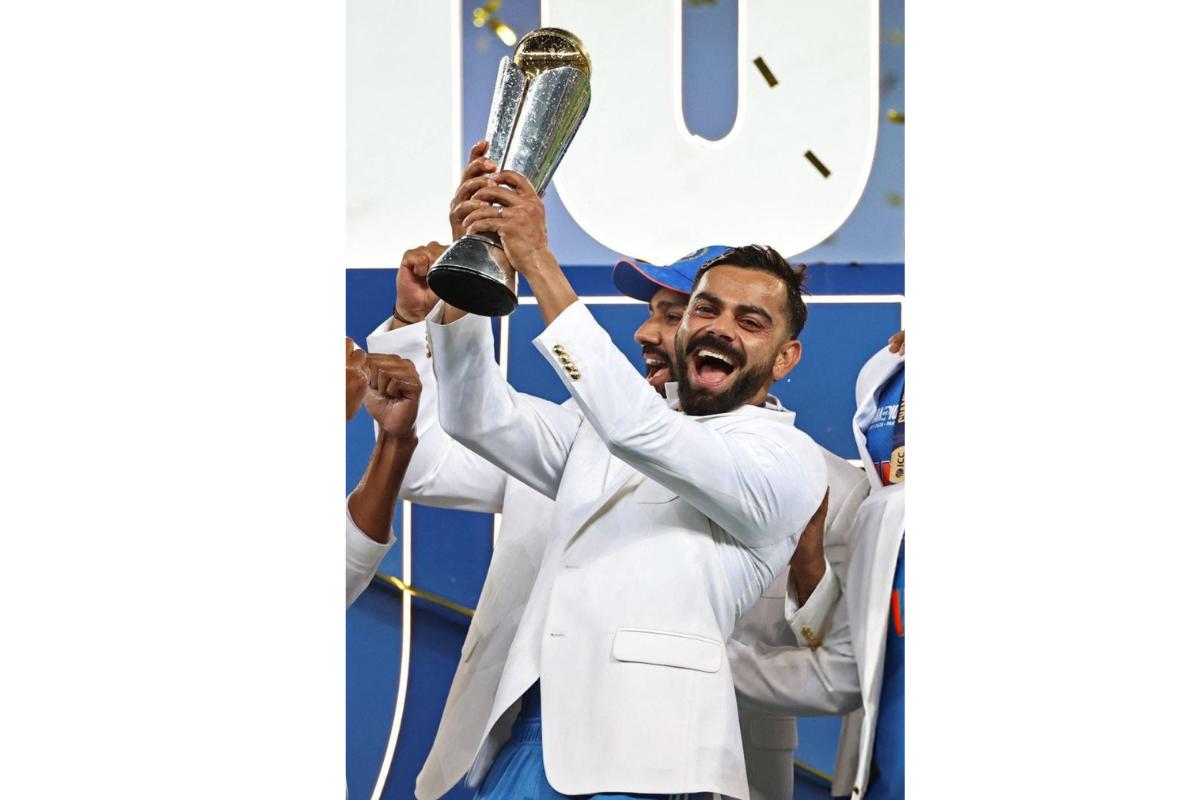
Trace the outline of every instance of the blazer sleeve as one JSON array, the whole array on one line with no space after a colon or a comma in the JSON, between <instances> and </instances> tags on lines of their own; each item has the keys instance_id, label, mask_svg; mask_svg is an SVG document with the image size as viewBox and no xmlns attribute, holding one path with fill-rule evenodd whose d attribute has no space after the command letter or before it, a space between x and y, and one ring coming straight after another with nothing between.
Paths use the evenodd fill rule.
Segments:
<instances>
[{"instance_id":1,"label":"blazer sleeve","mask_svg":"<svg viewBox=\"0 0 1200 800\"><path fill-rule=\"evenodd\" d=\"M495 359L490 319L470 314L450 324L440 325L444 304L440 302L427 317L433 366L439 390L438 411L442 428L462 445L492 464L550 498L556 497L569 452L583 419L577 409L517 392L506 382Z\"/></svg>"},{"instance_id":2,"label":"blazer sleeve","mask_svg":"<svg viewBox=\"0 0 1200 800\"><path fill-rule=\"evenodd\" d=\"M826 561L825 574L804 605L799 605L791 581L788 581L784 609L785 619L798 641L814 647L820 645L833 621L834 609L841 598L849 557L853 550L852 536L854 519L858 509L869 490L869 482L864 473L857 468L829 469L831 496L839 496L839 503L827 516L824 534Z\"/></svg>"},{"instance_id":3,"label":"blazer sleeve","mask_svg":"<svg viewBox=\"0 0 1200 800\"><path fill-rule=\"evenodd\" d=\"M820 647L766 644L759 640L745 641L736 637L729 640L727 649L739 705L755 713L789 716L836 715L847 713L861 705L860 681L851 643L848 614L844 598L837 606L832 629Z\"/></svg>"},{"instance_id":4,"label":"blazer sleeve","mask_svg":"<svg viewBox=\"0 0 1200 800\"><path fill-rule=\"evenodd\" d=\"M728 414L700 419L679 413L667 406L611 340L579 300L562 312L534 342L560 377L612 454L674 492L747 547L762 547L792 537L802 530L822 501L827 485L826 465L817 447L808 436L782 421L750 417L730 421Z\"/></svg>"},{"instance_id":5,"label":"blazer sleeve","mask_svg":"<svg viewBox=\"0 0 1200 800\"><path fill-rule=\"evenodd\" d=\"M432 362L425 325L410 325L389 331L386 321L367 338L368 352L394 354L413 361L422 384L422 393L415 424L418 440L402 482L401 495L404 499L430 506L500 514L508 476L505 472L451 438L442 428L438 414L439 390Z\"/></svg>"}]
</instances>

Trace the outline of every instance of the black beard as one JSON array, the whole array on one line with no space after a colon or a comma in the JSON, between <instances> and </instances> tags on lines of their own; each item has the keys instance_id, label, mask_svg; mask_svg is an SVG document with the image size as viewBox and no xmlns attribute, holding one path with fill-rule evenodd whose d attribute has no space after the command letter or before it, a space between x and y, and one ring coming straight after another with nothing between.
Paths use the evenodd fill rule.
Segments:
<instances>
[{"instance_id":1,"label":"black beard","mask_svg":"<svg viewBox=\"0 0 1200 800\"><path fill-rule=\"evenodd\" d=\"M744 365L744 357L723 340L710 336L702 336L692 340L685 352L678 342L676 347L678 367L675 371L680 407L686 415L697 416L726 413L743 405L765 385L769 385L772 371L770 362L754 366L746 367L730 387L718 394L705 389L693 387L690 383L687 358L696 350L705 347L729 356L740 366Z\"/></svg>"}]
</instances>

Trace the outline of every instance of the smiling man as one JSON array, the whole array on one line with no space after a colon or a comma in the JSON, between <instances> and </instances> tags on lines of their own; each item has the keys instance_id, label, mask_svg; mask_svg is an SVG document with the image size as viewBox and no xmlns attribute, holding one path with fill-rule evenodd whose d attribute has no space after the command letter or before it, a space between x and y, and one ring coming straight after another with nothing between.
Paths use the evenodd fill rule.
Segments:
<instances>
[{"instance_id":1,"label":"smiling man","mask_svg":"<svg viewBox=\"0 0 1200 800\"><path fill-rule=\"evenodd\" d=\"M450 435L518 480L555 500L549 532L531 585L505 579L503 592L524 594L523 612L505 652L491 652L489 670L500 672L471 775L483 779L479 797L718 792L738 799L749 797L732 678L724 647L737 619L785 567L800 535L827 493L827 470L817 445L793 426L793 414L765 403L771 381L787 374L800 359L789 304L799 299L798 278L789 268L779 275L726 264L745 278L707 287L719 304L686 308L674 345L687 355L694 341L716 343L737 362L717 381L706 361L685 379L692 397L720 396L758 376L746 400L721 400L721 413L704 413L703 402L674 412L625 358L575 295L547 245L543 203L524 177L507 171L496 174L454 210L468 233L496 232L504 255L531 285L548 328L534 342L573 396L561 407L531 400L508 387L495 361L490 321L440 304L428 316L441 425ZM472 739L474 731L450 729L444 719L438 736ZM464 659L476 658L488 635L464 648ZM423 779L444 768L430 758Z\"/></svg>"},{"instance_id":2,"label":"smiling man","mask_svg":"<svg viewBox=\"0 0 1200 800\"><path fill-rule=\"evenodd\" d=\"M676 363L680 365L679 401L683 412L693 415L724 414L746 404L759 405L766 401L771 384L789 373L801 357L801 345L796 339L808 316L802 297L802 273L797 273L774 249L757 245L731 248L699 269L688 309L676 337Z\"/></svg>"}]
</instances>

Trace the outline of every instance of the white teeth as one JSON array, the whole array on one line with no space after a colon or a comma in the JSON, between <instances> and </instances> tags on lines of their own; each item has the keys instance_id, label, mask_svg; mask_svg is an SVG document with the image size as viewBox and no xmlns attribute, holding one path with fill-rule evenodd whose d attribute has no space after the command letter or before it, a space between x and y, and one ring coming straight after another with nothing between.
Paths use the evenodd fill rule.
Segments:
<instances>
[{"instance_id":1,"label":"white teeth","mask_svg":"<svg viewBox=\"0 0 1200 800\"><path fill-rule=\"evenodd\" d=\"M731 366L734 366L732 360L726 356L707 349L702 349L696 354L700 357L709 357L717 359Z\"/></svg>"},{"instance_id":2,"label":"white teeth","mask_svg":"<svg viewBox=\"0 0 1200 800\"><path fill-rule=\"evenodd\" d=\"M665 366L665 362L655 359L646 358L645 363L650 367L660 367Z\"/></svg>"}]
</instances>

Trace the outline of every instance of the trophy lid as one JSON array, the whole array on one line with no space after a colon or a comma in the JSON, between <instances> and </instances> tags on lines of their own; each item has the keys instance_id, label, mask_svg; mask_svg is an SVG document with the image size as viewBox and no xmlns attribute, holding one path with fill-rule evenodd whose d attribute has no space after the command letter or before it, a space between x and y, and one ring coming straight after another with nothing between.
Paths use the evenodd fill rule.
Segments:
<instances>
[{"instance_id":1,"label":"trophy lid","mask_svg":"<svg viewBox=\"0 0 1200 800\"><path fill-rule=\"evenodd\" d=\"M590 58L581 40L575 35L566 30L549 27L532 30L518 42L512 61L529 77L557 67L568 66L576 67L590 77Z\"/></svg>"}]
</instances>

